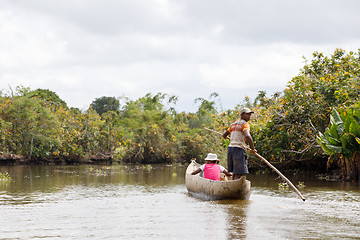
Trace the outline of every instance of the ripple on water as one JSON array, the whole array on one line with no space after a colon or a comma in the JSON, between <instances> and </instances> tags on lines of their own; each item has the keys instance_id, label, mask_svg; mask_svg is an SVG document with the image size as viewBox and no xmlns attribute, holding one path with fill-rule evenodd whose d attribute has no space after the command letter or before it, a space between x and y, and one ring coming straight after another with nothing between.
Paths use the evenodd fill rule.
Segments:
<instances>
[{"instance_id":1,"label":"ripple on water","mask_svg":"<svg viewBox=\"0 0 360 240\"><path fill-rule=\"evenodd\" d=\"M24 184L21 176L14 182L2 187L0 194L0 217L1 239L38 239L43 238L58 239L198 239L359 239L360 219L359 188L341 189L328 184L323 189L318 182L315 188L306 182L307 187L301 190L307 201L303 202L293 191L275 189L269 178L268 186L257 187L254 182L250 201L202 201L188 195L183 181L173 177L173 166L169 169L161 167L145 170L149 172L139 177L134 169L127 175L127 171L117 172L116 166L106 170L109 174L101 176L87 174L95 171L83 166L73 166L68 168L60 167L61 171L56 172L45 167L32 169L37 171L46 170L46 175L34 174L40 178L27 178ZM21 169L29 175L27 170Z\"/></svg>"}]
</instances>

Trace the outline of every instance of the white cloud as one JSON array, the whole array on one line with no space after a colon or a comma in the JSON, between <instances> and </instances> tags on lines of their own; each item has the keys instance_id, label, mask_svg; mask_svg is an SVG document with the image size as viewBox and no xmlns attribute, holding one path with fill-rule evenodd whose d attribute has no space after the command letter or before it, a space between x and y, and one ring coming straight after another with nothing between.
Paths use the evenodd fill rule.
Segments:
<instances>
[{"instance_id":1,"label":"white cloud","mask_svg":"<svg viewBox=\"0 0 360 240\"><path fill-rule=\"evenodd\" d=\"M124 1L110 0L101 1L89 0L56 0L52 1L42 0L0 1L0 89L6 89L20 85L48 89L57 92L70 106L85 108L97 97L106 96L126 96L134 100L150 92L155 94L159 92L177 95L179 100L177 107L179 111L196 111L194 100L199 97L208 98L213 91L219 93L225 108L231 108L242 101L246 95L255 98L258 91L266 90L269 95L276 91L281 91L292 78L297 75L304 64L302 56L309 58L314 51L320 51L330 55L336 48L357 51L360 45L360 33L356 30L360 22L360 16L357 12L360 6L358 1L345 0L341 2L323 0L294 2L282 0L268 1L263 0L251 1L211 1L128 0Z\"/></svg>"}]
</instances>

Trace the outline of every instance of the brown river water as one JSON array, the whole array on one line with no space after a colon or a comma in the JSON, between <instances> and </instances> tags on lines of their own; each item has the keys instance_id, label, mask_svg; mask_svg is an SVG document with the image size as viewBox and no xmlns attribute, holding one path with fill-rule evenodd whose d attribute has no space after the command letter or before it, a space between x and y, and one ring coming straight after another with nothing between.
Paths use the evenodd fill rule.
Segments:
<instances>
[{"instance_id":1,"label":"brown river water","mask_svg":"<svg viewBox=\"0 0 360 240\"><path fill-rule=\"evenodd\" d=\"M0 173L8 172L12 180L10 182L0 181L0 239L217 239L360 239L360 186L352 183L332 182L320 180L307 176L287 176L294 184L303 183L299 190L306 199L305 203L289 188L279 187L281 180L275 175L248 175L252 185L252 193L249 201L232 200L214 201L204 201L189 196L186 190L184 176L185 166L154 165L142 166L118 165L105 166L95 165L81 165L79 166L0 166Z\"/></svg>"}]
</instances>

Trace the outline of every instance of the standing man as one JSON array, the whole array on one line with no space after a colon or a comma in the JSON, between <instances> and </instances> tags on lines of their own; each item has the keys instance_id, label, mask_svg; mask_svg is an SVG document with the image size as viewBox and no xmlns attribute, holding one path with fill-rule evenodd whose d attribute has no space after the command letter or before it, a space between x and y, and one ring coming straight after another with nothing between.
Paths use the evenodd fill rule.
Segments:
<instances>
[{"instance_id":1,"label":"standing man","mask_svg":"<svg viewBox=\"0 0 360 240\"><path fill-rule=\"evenodd\" d=\"M223 136L226 140L230 134L230 144L227 151L227 155L228 171L233 173L233 180L238 179L242 176L249 173L248 170L247 162L246 146L245 142L249 144L251 150L255 155L256 151L253 140L250 134L250 127L248 122L250 119L253 112L248 108L244 107L240 112L240 120L235 122L224 132Z\"/></svg>"}]
</instances>

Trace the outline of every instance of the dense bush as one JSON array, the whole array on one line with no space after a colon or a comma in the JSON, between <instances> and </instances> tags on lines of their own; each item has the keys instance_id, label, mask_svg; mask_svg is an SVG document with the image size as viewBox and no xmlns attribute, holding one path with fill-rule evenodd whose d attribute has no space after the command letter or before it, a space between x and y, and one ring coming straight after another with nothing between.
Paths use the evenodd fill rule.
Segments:
<instances>
[{"instance_id":1,"label":"dense bush","mask_svg":"<svg viewBox=\"0 0 360 240\"><path fill-rule=\"evenodd\" d=\"M331 111L333 107L345 107L350 106L359 100L360 82L359 76L360 70L360 60L359 55L352 52L347 54L342 50L337 49L332 56L327 57L320 53L315 52L313 55L314 59L310 63L306 63L300 74L292 79L285 90L281 94L276 94L273 98L262 100L266 103L265 107L261 104L256 105L260 110L262 116L269 121L257 127L255 137L256 143L258 150L272 160L287 162L292 161L292 162L305 161L309 164L317 164L324 161L323 152L316 140L318 132L324 131L328 124Z\"/></svg>"},{"instance_id":2,"label":"dense bush","mask_svg":"<svg viewBox=\"0 0 360 240\"><path fill-rule=\"evenodd\" d=\"M360 182L360 112L359 108L360 106L360 102L346 111L344 111L340 114L334 109L332 114L329 129L328 127L323 135L320 131L317 140L326 154L330 155L329 161L329 165L334 164L340 167L342 171L342 178L345 179ZM336 156L336 158L331 158L331 156Z\"/></svg>"},{"instance_id":3,"label":"dense bush","mask_svg":"<svg viewBox=\"0 0 360 240\"><path fill-rule=\"evenodd\" d=\"M220 136L239 116L239 110L244 106L251 107L255 112L251 120L251 131L258 152L274 163L286 166L313 168L323 167L328 159L316 139L319 133L325 131L329 124L330 115L333 108L342 109L349 108L359 101L360 85L360 54L337 49L329 58L318 52L313 53L313 59L305 64L299 75L293 78L288 84L285 90L267 98L265 91L260 91L253 104L248 97L232 109L223 110L218 94L212 93L208 99L198 98L194 101L200 105L195 113L176 112L173 106L178 98L161 93L148 94L136 100L123 99L121 107L117 98L111 97L103 97L95 100L87 111L68 107L53 91L38 89L32 92L29 88L17 87L15 91L5 94L0 92L0 150L2 154L18 154L30 159L64 159L71 162L100 156L106 156L118 161L143 163L172 162L186 162L193 158L203 160L208 152L216 152L222 159L226 159L226 141Z\"/></svg>"},{"instance_id":4,"label":"dense bush","mask_svg":"<svg viewBox=\"0 0 360 240\"><path fill-rule=\"evenodd\" d=\"M199 128L190 127L195 122L201 126L203 121L195 114L177 113L172 108L166 109L163 101L175 102L176 98L165 94L147 95L135 101L128 100L124 105L121 110L113 111L109 109L103 111L100 116L96 111L90 108L85 112L73 108L69 109L59 99L55 93L39 89L34 92L27 88L18 87L15 92L7 95L3 94L0 98L0 124L1 130L0 149L2 154L18 154L35 161L43 159L62 159L69 162L92 158L107 156L117 161L146 163L169 162L185 162L193 158L204 158L206 151L212 147L206 144ZM36 93L46 93L48 97Z\"/></svg>"}]
</instances>

